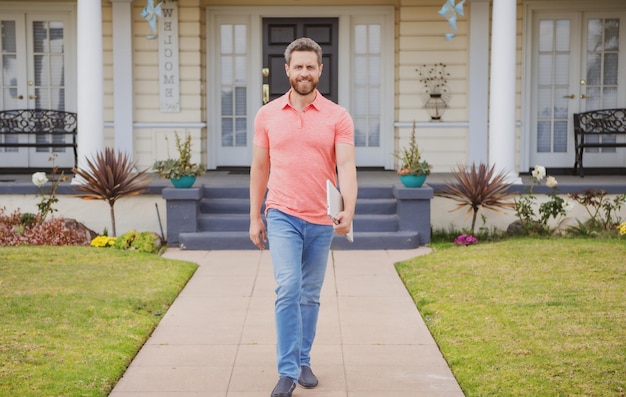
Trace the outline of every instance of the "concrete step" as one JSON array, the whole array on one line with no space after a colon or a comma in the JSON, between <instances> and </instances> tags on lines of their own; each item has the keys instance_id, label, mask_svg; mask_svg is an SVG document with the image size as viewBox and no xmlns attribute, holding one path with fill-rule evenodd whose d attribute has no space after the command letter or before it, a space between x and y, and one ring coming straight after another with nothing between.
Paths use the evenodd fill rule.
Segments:
<instances>
[{"instance_id":1,"label":"concrete step","mask_svg":"<svg viewBox=\"0 0 626 397\"><path fill-rule=\"evenodd\" d=\"M249 227L249 217L248 213L229 213L203 213L198 216L198 231L248 231ZM399 230L399 220L396 214L357 214L354 219L354 229L361 231L395 231Z\"/></svg>"},{"instance_id":2,"label":"concrete step","mask_svg":"<svg viewBox=\"0 0 626 397\"><path fill-rule=\"evenodd\" d=\"M391 186L360 186L358 190L358 198L367 199L394 199L393 191Z\"/></svg>"},{"instance_id":3,"label":"concrete step","mask_svg":"<svg viewBox=\"0 0 626 397\"><path fill-rule=\"evenodd\" d=\"M248 231L203 231L201 232L187 232L179 234L179 248L189 250L248 250L257 249L250 240Z\"/></svg>"},{"instance_id":4,"label":"concrete step","mask_svg":"<svg viewBox=\"0 0 626 397\"><path fill-rule=\"evenodd\" d=\"M203 198L200 202L200 212L206 214L225 214L229 213L234 214L242 214L249 215L249 208L250 202L248 198L226 197L221 198Z\"/></svg>"},{"instance_id":5,"label":"concrete step","mask_svg":"<svg viewBox=\"0 0 626 397\"><path fill-rule=\"evenodd\" d=\"M419 235L417 231L378 231L374 232L354 232L354 242L350 242L343 236L335 236L331 246L332 249L350 250L368 250L391 249L411 249L419 247Z\"/></svg>"},{"instance_id":6,"label":"concrete step","mask_svg":"<svg viewBox=\"0 0 626 397\"><path fill-rule=\"evenodd\" d=\"M208 214L223 214L227 213L242 214L249 214L249 198L225 197L219 198L203 198L200 202L200 212ZM392 214L396 213L396 200L388 198L358 198L357 201L355 211L358 214Z\"/></svg>"},{"instance_id":7,"label":"concrete step","mask_svg":"<svg viewBox=\"0 0 626 397\"><path fill-rule=\"evenodd\" d=\"M397 201L392 198L364 198L358 197L355 209L355 214L395 214L397 207Z\"/></svg>"},{"instance_id":8,"label":"concrete step","mask_svg":"<svg viewBox=\"0 0 626 397\"><path fill-rule=\"evenodd\" d=\"M222 186L206 185L199 189L163 189L163 196L167 201L167 224L168 244L186 249L197 250L256 249L249 240L249 190L247 186ZM407 189L394 186L367 186L359 188L359 192L354 219L355 243L350 243L342 236L337 236L333 242L333 249L411 249L430 242L430 200L434 194L432 188L416 189Z\"/></svg>"},{"instance_id":9,"label":"concrete step","mask_svg":"<svg viewBox=\"0 0 626 397\"><path fill-rule=\"evenodd\" d=\"M419 237L417 232L413 231L397 231L393 232L354 232L354 242L350 243L344 236L335 236L332 243L332 249L351 250L403 249L410 249L419 247ZM247 231L206 231L202 232L190 232L180 233L179 238L179 245L181 249L194 250L238 250L257 249L249 239L249 235Z\"/></svg>"},{"instance_id":10,"label":"concrete step","mask_svg":"<svg viewBox=\"0 0 626 397\"><path fill-rule=\"evenodd\" d=\"M355 231L370 232L391 232L399 230L399 220L395 212L391 214L363 214L357 213L354 218L353 225Z\"/></svg>"},{"instance_id":11,"label":"concrete step","mask_svg":"<svg viewBox=\"0 0 626 397\"><path fill-rule=\"evenodd\" d=\"M213 185L204 185L203 192L203 197L211 199L214 198L228 198L245 199L249 199L249 187L246 185L241 186L237 185L232 186L230 185L217 186Z\"/></svg>"},{"instance_id":12,"label":"concrete step","mask_svg":"<svg viewBox=\"0 0 626 397\"><path fill-rule=\"evenodd\" d=\"M250 218L247 210L245 213L201 213L198 218L198 231L208 231L217 232L221 231L228 232L234 231L247 232L249 228L249 222Z\"/></svg>"},{"instance_id":13,"label":"concrete step","mask_svg":"<svg viewBox=\"0 0 626 397\"><path fill-rule=\"evenodd\" d=\"M226 198L249 199L249 186L225 185L220 186L218 185L204 185L202 193L203 197L211 199L214 198ZM386 198L393 199L392 186L360 186L358 190L358 197L367 199L372 198Z\"/></svg>"}]
</instances>

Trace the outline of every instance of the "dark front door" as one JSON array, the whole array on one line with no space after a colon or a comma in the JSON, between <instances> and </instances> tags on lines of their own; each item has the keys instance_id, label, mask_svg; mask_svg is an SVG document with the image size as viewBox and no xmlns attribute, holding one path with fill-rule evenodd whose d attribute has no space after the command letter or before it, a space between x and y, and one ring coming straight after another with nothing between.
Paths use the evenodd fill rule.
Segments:
<instances>
[{"instance_id":1,"label":"dark front door","mask_svg":"<svg viewBox=\"0 0 626 397\"><path fill-rule=\"evenodd\" d=\"M264 70L263 79L264 101L275 99L289 90L289 82L285 72L284 50L294 40L301 37L308 37L316 41L323 49L323 70L318 87L323 96L335 102L338 100L337 84L338 64L338 18L264 18L263 23L263 66Z\"/></svg>"}]
</instances>

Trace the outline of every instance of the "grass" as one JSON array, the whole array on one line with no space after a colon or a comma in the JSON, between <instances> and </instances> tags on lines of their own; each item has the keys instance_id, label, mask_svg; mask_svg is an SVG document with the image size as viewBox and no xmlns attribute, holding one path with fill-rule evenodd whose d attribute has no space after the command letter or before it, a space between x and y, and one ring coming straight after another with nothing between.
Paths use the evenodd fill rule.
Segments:
<instances>
[{"instance_id":1,"label":"grass","mask_svg":"<svg viewBox=\"0 0 626 397\"><path fill-rule=\"evenodd\" d=\"M434 253L398 264L397 269L466 396L626 396L626 241L621 240L559 239L513 239L499 242L460 247L449 244L439 245Z\"/></svg>"},{"instance_id":2,"label":"grass","mask_svg":"<svg viewBox=\"0 0 626 397\"><path fill-rule=\"evenodd\" d=\"M196 269L196 264L165 259L155 255L126 251L85 247L57 247L24 246L20 247L4 247L0 249L0 360L0 396L107 396L175 298Z\"/></svg>"}]
</instances>

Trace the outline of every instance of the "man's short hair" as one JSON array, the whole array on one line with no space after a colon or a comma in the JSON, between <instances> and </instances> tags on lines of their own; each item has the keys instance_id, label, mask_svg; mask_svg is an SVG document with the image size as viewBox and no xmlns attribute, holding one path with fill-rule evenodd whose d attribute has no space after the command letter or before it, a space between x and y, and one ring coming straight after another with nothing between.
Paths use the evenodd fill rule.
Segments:
<instances>
[{"instance_id":1,"label":"man's short hair","mask_svg":"<svg viewBox=\"0 0 626 397\"><path fill-rule=\"evenodd\" d=\"M303 37L295 40L287 46L284 55L286 64L289 65L291 60L291 56L294 51L308 51L315 52L318 58L318 64L322 64L322 49L319 44L310 38Z\"/></svg>"}]
</instances>

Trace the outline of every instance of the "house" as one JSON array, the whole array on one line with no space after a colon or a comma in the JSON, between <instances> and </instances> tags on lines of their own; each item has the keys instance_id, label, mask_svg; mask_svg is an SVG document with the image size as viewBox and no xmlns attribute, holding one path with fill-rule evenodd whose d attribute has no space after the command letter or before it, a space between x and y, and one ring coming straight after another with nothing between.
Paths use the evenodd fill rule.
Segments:
<instances>
[{"instance_id":1,"label":"house","mask_svg":"<svg viewBox=\"0 0 626 397\"><path fill-rule=\"evenodd\" d=\"M313 5L297 0L85 0L54 1L0 0L1 51L0 110L27 108L61 109L78 112L79 163L107 145L131 154L141 169L174 153L171 140L164 139L175 131L192 134L195 158L212 168L249 166L255 110L287 89L282 51L293 38L309 35L323 44L325 68L320 90L348 109L354 118L357 167L395 168L394 150L406 143L414 126L422 153L434 166L433 172L449 172L455 165L480 161L492 163L516 176L538 163L551 168L570 168L574 163L572 113L599 108L626 107L626 3L621 0L571 1L549 0L467 0L458 6L456 29L439 13L446 0L320 0ZM441 121L432 122L424 109L417 67L439 63L446 64L451 99ZM19 154L0 148L0 168L35 168L49 166L50 153L40 149L20 149ZM587 167L626 167L625 150L607 149L585 154ZM57 166L72 166L72 153L57 150Z\"/></svg>"}]
</instances>

